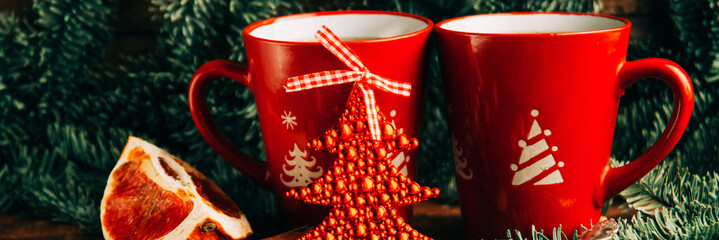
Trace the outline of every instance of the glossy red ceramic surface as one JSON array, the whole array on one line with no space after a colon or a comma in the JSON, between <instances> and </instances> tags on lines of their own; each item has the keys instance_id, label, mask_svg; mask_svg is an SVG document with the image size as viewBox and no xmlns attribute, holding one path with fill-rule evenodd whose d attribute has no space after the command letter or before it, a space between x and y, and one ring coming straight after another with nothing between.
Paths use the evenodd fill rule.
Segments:
<instances>
[{"instance_id":1,"label":"glossy red ceramic surface","mask_svg":"<svg viewBox=\"0 0 719 240\"><path fill-rule=\"evenodd\" d=\"M308 204L286 197L285 193L293 186L308 184L303 180L315 178L327 171L336 157L324 152L312 151L307 148L307 140L320 136L338 122L352 87L351 83L296 92L286 93L284 86L288 78L321 71L348 69L343 63L317 42L299 42L264 39L249 34L256 28L284 20L346 14L383 14L413 18L424 22L428 25L417 32L391 37L347 42L372 73L394 81L410 83L412 87L410 98L381 92L376 93L377 105L395 126L409 136L419 137L421 102L427 40L433 25L431 21L422 17L400 13L372 11L338 11L292 15L265 20L249 26L242 32L248 59L247 65L228 60L216 60L205 64L196 72L191 84L189 94L190 109L196 124L206 141L225 159L244 174L259 183L273 189L280 210L290 225L317 224L328 212L329 208ZM254 95L268 161L263 163L237 150L218 129L209 113L206 101L207 87L211 81L220 77L228 77L246 85ZM407 151L396 156L395 162L410 178L414 179L418 151ZM292 170L300 166L289 161L299 158L312 177L293 175ZM410 207L400 207L399 211L405 219L409 219ZM391 26L393 21L385 24Z\"/></svg>"},{"instance_id":2,"label":"glossy red ceramic surface","mask_svg":"<svg viewBox=\"0 0 719 240\"><path fill-rule=\"evenodd\" d=\"M526 233L531 232L532 225L550 232L561 223L563 232L571 234L582 225L588 227L599 221L600 209L604 202L642 177L662 160L679 140L690 118L693 104L693 94L690 80L682 68L670 61L661 59L647 59L625 62L631 24L625 20L608 16L588 15L615 19L625 22L622 26L598 30L558 33L471 33L445 29L443 25L455 19L437 23L440 59L444 81L456 168L456 174L461 207L467 233L470 239L506 238L506 229L518 229ZM654 76L667 83L674 92L674 109L667 128L652 148L626 167L612 168L608 166L619 101L626 87L637 80ZM538 13L514 13L509 15L519 16Z\"/></svg>"}]
</instances>

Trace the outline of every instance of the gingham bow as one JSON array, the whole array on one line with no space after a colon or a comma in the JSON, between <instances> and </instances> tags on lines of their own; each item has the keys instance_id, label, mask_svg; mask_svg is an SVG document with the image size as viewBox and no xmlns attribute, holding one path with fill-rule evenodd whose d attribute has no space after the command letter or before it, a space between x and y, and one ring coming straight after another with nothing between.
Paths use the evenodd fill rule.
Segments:
<instances>
[{"instance_id":1,"label":"gingham bow","mask_svg":"<svg viewBox=\"0 0 719 240\"><path fill-rule=\"evenodd\" d=\"M331 52L352 70L338 70L318 72L289 78L286 85L286 92L292 92L350 82L355 82L354 86L360 89L364 95L364 99L368 116L368 123L373 140L381 140L380 132L375 103L374 92L365 84L374 86L384 91L404 96L410 96L411 85L406 83L399 83L387 80L371 73L362 63L357 55L328 28L323 25L314 36L327 49Z\"/></svg>"}]
</instances>

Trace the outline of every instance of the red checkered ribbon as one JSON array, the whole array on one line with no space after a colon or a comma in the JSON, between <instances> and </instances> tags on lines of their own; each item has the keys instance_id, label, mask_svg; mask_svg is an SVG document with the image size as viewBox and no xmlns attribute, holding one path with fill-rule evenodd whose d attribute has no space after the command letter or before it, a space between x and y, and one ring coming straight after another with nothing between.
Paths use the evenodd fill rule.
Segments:
<instances>
[{"instance_id":1,"label":"red checkered ribbon","mask_svg":"<svg viewBox=\"0 0 719 240\"><path fill-rule=\"evenodd\" d=\"M324 25L316 32L315 37L323 46L331 52L346 65L353 70L338 70L318 72L289 78L286 85L286 92L292 92L350 82L355 82L354 86L360 89L363 93L368 117L368 123L373 140L381 140L374 94L373 90L365 85L370 85L384 91L404 96L410 96L411 85L406 83L399 83L387 80L371 73L362 63L357 55L328 28Z\"/></svg>"}]
</instances>

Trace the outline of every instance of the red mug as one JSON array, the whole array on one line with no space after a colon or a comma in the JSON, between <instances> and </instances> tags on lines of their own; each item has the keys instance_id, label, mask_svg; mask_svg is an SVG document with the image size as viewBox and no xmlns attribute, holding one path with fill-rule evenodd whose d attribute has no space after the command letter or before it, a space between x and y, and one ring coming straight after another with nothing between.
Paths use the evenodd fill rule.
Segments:
<instances>
[{"instance_id":1,"label":"red mug","mask_svg":"<svg viewBox=\"0 0 719 240\"><path fill-rule=\"evenodd\" d=\"M492 238L506 238L508 228L528 233L533 227L550 231L561 224L564 232L570 234L581 226L589 227L598 222L604 202L641 178L660 162L678 142L691 116L693 104L693 93L690 80L682 68L668 60L652 58L626 62L626 57L631 25L627 20L611 16L571 13L506 13L468 16L442 21L435 28L438 34L440 62L445 86L461 211L469 239ZM674 109L669 123L659 139L649 150L626 166L613 168L608 165L619 102L625 88L640 78L657 77L670 86L674 94Z\"/></svg>"},{"instance_id":2,"label":"red mug","mask_svg":"<svg viewBox=\"0 0 719 240\"><path fill-rule=\"evenodd\" d=\"M353 84L329 86L297 92L286 92L284 87L288 78L327 70L348 70L347 66L312 37L322 25L326 25L353 49L367 68L374 74L387 79L412 85L410 97L380 93L376 93L376 101L390 121L399 129L409 136L419 136L421 103L425 66L426 44L434 23L423 17L402 13L375 11L335 11L291 15L264 20L250 25L242 31L248 60L246 65L235 61L227 60L216 60L206 63L197 70L191 82L189 92L189 105L195 124L209 145L222 157L249 178L273 191L281 214L290 226L318 224L327 214L331 207L308 204L285 196L290 188L305 186L325 173L331 166L336 157L328 153L308 150L307 144L309 140L320 136L338 122ZM261 162L236 149L220 131L210 114L206 100L209 82L224 76L246 85L254 95L268 162ZM404 174L414 180L417 156L416 150L395 154L393 163ZM397 207L398 213L406 219L411 215L411 207Z\"/></svg>"}]
</instances>

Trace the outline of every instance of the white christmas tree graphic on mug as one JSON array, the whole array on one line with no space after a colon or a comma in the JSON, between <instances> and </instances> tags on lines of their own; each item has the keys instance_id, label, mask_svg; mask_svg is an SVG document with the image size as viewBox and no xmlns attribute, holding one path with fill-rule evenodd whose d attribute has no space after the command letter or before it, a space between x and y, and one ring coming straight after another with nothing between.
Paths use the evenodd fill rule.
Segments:
<instances>
[{"instance_id":1,"label":"white christmas tree graphic on mug","mask_svg":"<svg viewBox=\"0 0 719 240\"><path fill-rule=\"evenodd\" d=\"M530 130L526 140L522 139L518 141L518 146L522 148L518 164L511 164L510 169L515 172L512 181L512 185L519 186L538 178L546 172L552 172L535 182L534 185L548 185L562 183L564 180L558 168L564 167L564 162L557 163L552 153L558 150L558 146L552 146L551 151L546 139L553 133L548 129L542 130L537 120L539 113L538 109L533 109L530 113L534 119Z\"/></svg>"},{"instance_id":2,"label":"white christmas tree graphic on mug","mask_svg":"<svg viewBox=\"0 0 719 240\"><path fill-rule=\"evenodd\" d=\"M310 169L314 168L317 162L314 157L310 157L311 160L306 160L309 152L300 150L296 142L294 144L294 149L289 151L289 157L285 155L286 164L283 164L283 169L285 175L293 178L289 181L285 181L285 176L280 173L280 179L286 187L302 187L306 186L321 176L323 172L322 167L318 166L316 171L311 171Z\"/></svg>"}]
</instances>

